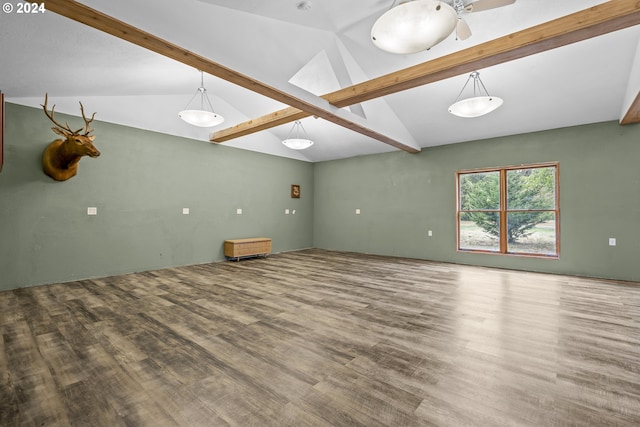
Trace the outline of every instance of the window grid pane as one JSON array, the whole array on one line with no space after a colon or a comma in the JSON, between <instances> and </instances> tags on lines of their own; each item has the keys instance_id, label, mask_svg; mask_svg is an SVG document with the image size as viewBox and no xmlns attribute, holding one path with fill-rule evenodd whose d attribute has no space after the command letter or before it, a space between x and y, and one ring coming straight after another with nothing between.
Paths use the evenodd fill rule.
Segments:
<instances>
[{"instance_id":1,"label":"window grid pane","mask_svg":"<svg viewBox=\"0 0 640 427\"><path fill-rule=\"evenodd\" d=\"M478 250L499 252L500 246L499 232L500 226L499 212L479 212L466 212L460 214L460 249L467 250Z\"/></svg>"},{"instance_id":2,"label":"window grid pane","mask_svg":"<svg viewBox=\"0 0 640 427\"><path fill-rule=\"evenodd\" d=\"M507 244L509 253L518 253L548 255L554 255L557 253L556 242L556 216L554 211L547 212L528 213L524 212L508 212L507 217L508 229L513 232L514 236L509 236ZM532 225L527 228L522 225L529 224ZM536 215L532 219L531 215Z\"/></svg>"},{"instance_id":3,"label":"window grid pane","mask_svg":"<svg viewBox=\"0 0 640 427\"><path fill-rule=\"evenodd\" d=\"M460 190L461 210L500 210L500 192L499 171L488 172L465 174L460 176Z\"/></svg>"},{"instance_id":4,"label":"window grid pane","mask_svg":"<svg viewBox=\"0 0 640 427\"><path fill-rule=\"evenodd\" d=\"M528 168L507 170L507 190L508 210L546 210L555 209L555 167Z\"/></svg>"}]
</instances>

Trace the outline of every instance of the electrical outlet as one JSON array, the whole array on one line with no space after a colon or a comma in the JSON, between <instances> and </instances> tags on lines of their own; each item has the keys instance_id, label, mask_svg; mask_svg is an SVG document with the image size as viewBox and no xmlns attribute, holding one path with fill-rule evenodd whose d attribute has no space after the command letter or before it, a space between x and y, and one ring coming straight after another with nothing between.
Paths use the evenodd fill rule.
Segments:
<instances>
[{"instance_id":1,"label":"electrical outlet","mask_svg":"<svg viewBox=\"0 0 640 427\"><path fill-rule=\"evenodd\" d=\"M239 215L242 215L243 212L241 208L237 208L236 212L238 216Z\"/></svg>"},{"instance_id":2,"label":"electrical outlet","mask_svg":"<svg viewBox=\"0 0 640 427\"><path fill-rule=\"evenodd\" d=\"M182 214L185 215L189 215L190 213L190 209L188 208L182 208Z\"/></svg>"},{"instance_id":3,"label":"electrical outlet","mask_svg":"<svg viewBox=\"0 0 640 427\"><path fill-rule=\"evenodd\" d=\"M428 230L428 236L431 237L433 235L432 230Z\"/></svg>"},{"instance_id":4,"label":"electrical outlet","mask_svg":"<svg viewBox=\"0 0 640 427\"><path fill-rule=\"evenodd\" d=\"M87 210L87 215L97 215L97 207L88 207Z\"/></svg>"},{"instance_id":5,"label":"electrical outlet","mask_svg":"<svg viewBox=\"0 0 640 427\"><path fill-rule=\"evenodd\" d=\"M285 215L289 215L290 211L289 209L285 209Z\"/></svg>"},{"instance_id":6,"label":"electrical outlet","mask_svg":"<svg viewBox=\"0 0 640 427\"><path fill-rule=\"evenodd\" d=\"M361 210L359 209L355 209L355 213L356 215L360 215L361 214Z\"/></svg>"},{"instance_id":7,"label":"electrical outlet","mask_svg":"<svg viewBox=\"0 0 640 427\"><path fill-rule=\"evenodd\" d=\"M609 238L609 246L616 246L617 243L616 238Z\"/></svg>"}]
</instances>

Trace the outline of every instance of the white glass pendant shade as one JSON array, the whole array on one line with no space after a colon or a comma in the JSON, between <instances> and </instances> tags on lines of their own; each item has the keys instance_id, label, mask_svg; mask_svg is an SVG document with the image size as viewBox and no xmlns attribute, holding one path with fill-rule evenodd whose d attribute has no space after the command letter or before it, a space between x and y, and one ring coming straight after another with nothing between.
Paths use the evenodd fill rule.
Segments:
<instances>
[{"instance_id":1,"label":"white glass pendant shade","mask_svg":"<svg viewBox=\"0 0 640 427\"><path fill-rule=\"evenodd\" d=\"M201 70L201 85L198 89L185 108L185 109L179 112L178 116L187 123L195 126L204 127L212 127L224 122L224 118L220 115L215 113L214 111L203 84L203 73ZM194 109L188 107L198 95L200 95L200 109ZM207 111L206 107L208 105L211 111Z\"/></svg>"},{"instance_id":2,"label":"white glass pendant shade","mask_svg":"<svg viewBox=\"0 0 640 427\"><path fill-rule=\"evenodd\" d=\"M282 141L283 144L289 148L297 150L302 150L308 148L313 145L313 141L312 141L308 139L297 138L293 138L291 139L286 139Z\"/></svg>"},{"instance_id":3,"label":"white glass pendant shade","mask_svg":"<svg viewBox=\"0 0 640 427\"><path fill-rule=\"evenodd\" d=\"M188 123L192 125L203 127L212 127L222 123L224 120L224 118L216 113L204 110L195 110L184 110L179 112L178 115L181 119Z\"/></svg>"},{"instance_id":4,"label":"white glass pendant shade","mask_svg":"<svg viewBox=\"0 0 640 427\"><path fill-rule=\"evenodd\" d=\"M281 142L289 148L297 150L302 150L306 149L310 147L314 144L309 138L300 121L296 121L294 125L287 136L288 137Z\"/></svg>"},{"instance_id":5,"label":"white glass pendant shade","mask_svg":"<svg viewBox=\"0 0 640 427\"><path fill-rule=\"evenodd\" d=\"M371 37L374 44L379 48L390 53L403 54L415 53L426 50L439 43L451 34L457 26L457 12L449 5L440 1L430 0L413 0L399 5L389 10L376 21L371 30Z\"/></svg>"},{"instance_id":6,"label":"white glass pendant shade","mask_svg":"<svg viewBox=\"0 0 640 427\"><path fill-rule=\"evenodd\" d=\"M478 117L489 113L500 107L504 103L501 98L493 96L479 96L461 100L451 105L449 108L450 113L460 117L471 118Z\"/></svg>"},{"instance_id":7,"label":"white glass pendant shade","mask_svg":"<svg viewBox=\"0 0 640 427\"><path fill-rule=\"evenodd\" d=\"M460 117L471 118L482 116L495 110L503 104L503 100L497 96L490 96L481 80L478 72L472 72L469 76L466 82L456 100L448 109L450 113ZM473 92L471 97L460 99L462 95L470 81L473 81Z\"/></svg>"}]
</instances>

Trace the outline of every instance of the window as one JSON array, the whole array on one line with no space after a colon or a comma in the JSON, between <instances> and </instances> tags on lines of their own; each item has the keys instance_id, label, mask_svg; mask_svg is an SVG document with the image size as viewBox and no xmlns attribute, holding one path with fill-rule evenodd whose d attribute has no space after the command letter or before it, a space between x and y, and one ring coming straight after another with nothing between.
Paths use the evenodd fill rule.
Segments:
<instances>
[{"instance_id":1,"label":"window","mask_svg":"<svg viewBox=\"0 0 640 427\"><path fill-rule=\"evenodd\" d=\"M547 163L532 165L457 172L457 246L459 251L473 251L493 253L557 257L559 253L559 222L558 163Z\"/></svg>"}]
</instances>

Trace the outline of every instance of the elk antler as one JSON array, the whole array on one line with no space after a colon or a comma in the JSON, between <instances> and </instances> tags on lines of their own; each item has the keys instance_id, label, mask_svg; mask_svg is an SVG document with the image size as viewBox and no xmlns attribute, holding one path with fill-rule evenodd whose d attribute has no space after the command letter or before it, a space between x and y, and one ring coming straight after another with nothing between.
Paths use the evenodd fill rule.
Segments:
<instances>
[{"instance_id":1,"label":"elk antler","mask_svg":"<svg viewBox=\"0 0 640 427\"><path fill-rule=\"evenodd\" d=\"M45 101L44 105L41 104L47 117L54 123L59 130L67 131L68 132L72 134L77 134L77 131L75 132L71 130L68 124L65 126L62 125L55 120L54 115L55 103L53 106L50 115L48 111L47 112L48 93L46 93L45 96Z\"/></svg>"},{"instance_id":2,"label":"elk antler","mask_svg":"<svg viewBox=\"0 0 640 427\"><path fill-rule=\"evenodd\" d=\"M96 113L95 111L89 120L88 121L86 117L85 116L84 108L81 102L79 102L83 119L85 122L85 131L84 135L87 135L94 130L89 127L90 124L94 119Z\"/></svg>"},{"instance_id":3,"label":"elk antler","mask_svg":"<svg viewBox=\"0 0 640 427\"><path fill-rule=\"evenodd\" d=\"M78 135L83 128L73 131L67 122L64 126L55 120L54 115L55 103L53 106L50 114L47 110L48 94L47 92L45 95L45 101L44 105L41 104L47 117L54 123L59 130L65 131L73 135ZM80 101L80 107L83 119L85 123L84 131L85 130L84 136L86 136L94 130L89 127L91 123L94 119L96 112L94 112L90 119L87 119L85 115L84 108Z\"/></svg>"}]
</instances>

